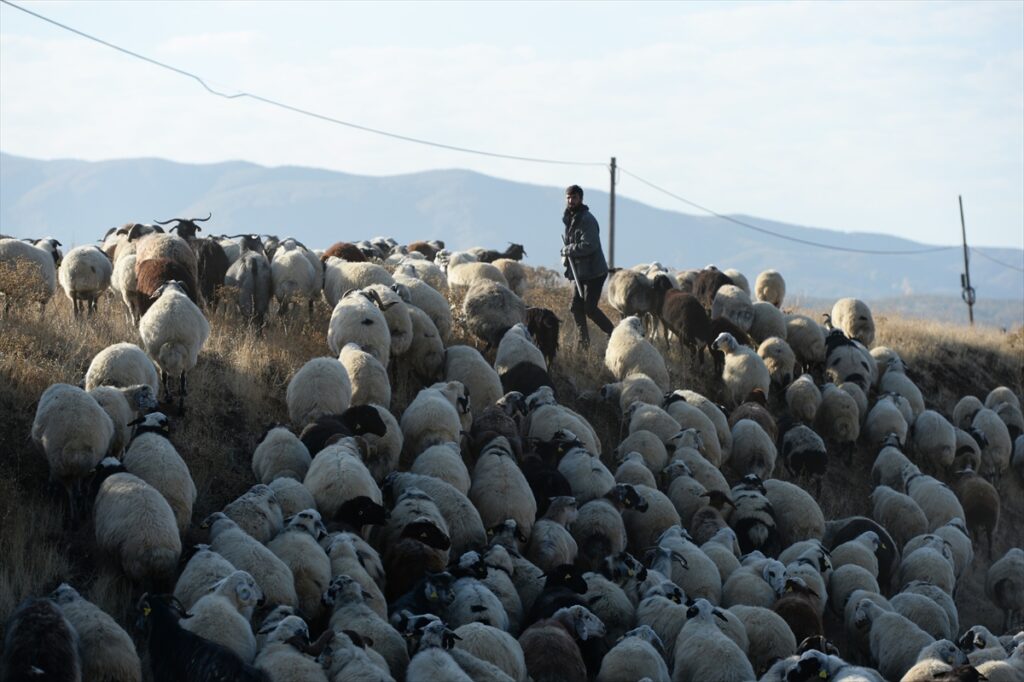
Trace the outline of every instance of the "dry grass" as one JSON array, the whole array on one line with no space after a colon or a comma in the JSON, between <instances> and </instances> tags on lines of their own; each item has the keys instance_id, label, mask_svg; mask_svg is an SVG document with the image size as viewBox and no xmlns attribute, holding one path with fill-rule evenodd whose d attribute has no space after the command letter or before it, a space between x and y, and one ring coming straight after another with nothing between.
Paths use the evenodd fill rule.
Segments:
<instances>
[{"instance_id":1,"label":"dry grass","mask_svg":"<svg viewBox=\"0 0 1024 682\"><path fill-rule=\"evenodd\" d=\"M104 297L97 315L74 322L68 300L57 294L41 318L36 305L16 307L0 323L0 447L5 469L0 482L0 620L25 596L44 594L66 579L128 627L133 623L132 605L139 592L94 552L90 524L69 532L64 529L60 494L48 486L46 462L33 448L29 436L36 401L46 387L55 382L79 384L92 357L107 345L126 340L138 342L135 330L126 322L120 302ZM269 422L286 422L285 388L290 375L309 358L327 354L326 333L329 311L321 304L310 321L296 310L286 324L277 319L257 337L224 313L211 315L212 334L189 381L188 414L174 423L172 439L193 472L199 495L186 545L206 540L198 522L252 485L250 458L257 439ZM907 362L930 407L949 416L957 399L969 393L983 397L992 386L1008 385L1020 395L1024 381L1024 330L1007 333L880 317L877 343L895 348ZM567 307L572 294L557 272L529 269L532 286L526 303L552 308L563 321L562 346L552 371L560 399L592 421L608 454L621 437L618 409L600 399L599 386L611 380L602 363L606 337L594 329L590 351L574 351L576 333ZM834 464L826 477L822 506L828 518L867 513L872 453L867 448L858 453L852 468ZM962 624L982 623L996 630L1002 615L985 598L983 588L987 559L981 556L964 581L957 598ZM1019 480L1008 474L1002 478L1003 518L996 539L997 557L1022 539L1019 529L1024 526L1024 496ZM697 367L674 346L666 351L673 386L693 389L717 399L720 387L709 362ZM471 343L457 319L452 343Z\"/></svg>"}]
</instances>

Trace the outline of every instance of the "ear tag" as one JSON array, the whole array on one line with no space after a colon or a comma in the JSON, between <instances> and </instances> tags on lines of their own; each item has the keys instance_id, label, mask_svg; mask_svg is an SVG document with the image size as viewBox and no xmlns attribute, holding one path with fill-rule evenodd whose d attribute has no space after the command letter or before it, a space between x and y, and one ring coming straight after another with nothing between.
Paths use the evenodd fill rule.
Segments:
<instances>
[{"instance_id":1,"label":"ear tag","mask_svg":"<svg viewBox=\"0 0 1024 682\"><path fill-rule=\"evenodd\" d=\"M152 609L148 606L147 606L143 608L143 614L146 618L147 617L151 614Z\"/></svg>"},{"instance_id":2,"label":"ear tag","mask_svg":"<svg viewBox=\"0 0 1024 682\"><path fill-rule=\"evenodd\" d=\"M436 589L432 587L429 592L428 595L428 599L431 601L436 601L438 598L438 593Z\"/></svg>"},{"instance_id":3,"label":"ear tag","mask_svg":"<svg viewBox=\"0 0 1024 682\"><path fill-rule=\"evenodd\" d=\"M359 430L362 428L361 425L362 424L356 423L354 427L355 429Z\"/></svg>"},{"instance_id":4,"label":"ear tag","mask_svg":"<svg viewBox=\"0 0 1024 682\"><path fill-rule=\"evenodd\" d=\"M819 678L823 679L827 679L828 675L827 671L823 670L819 671Z\"/></svg>"},{"instance_id":5,"label":"ear tag","mask_svg":"<svg viewBox=\"0 0 1024 682\"><path fill-rule=\"evenodd\" d=\"M631 568L627 570L628 577L634 577L635 573L635 571Z\"/></svg>"}]
</instances>

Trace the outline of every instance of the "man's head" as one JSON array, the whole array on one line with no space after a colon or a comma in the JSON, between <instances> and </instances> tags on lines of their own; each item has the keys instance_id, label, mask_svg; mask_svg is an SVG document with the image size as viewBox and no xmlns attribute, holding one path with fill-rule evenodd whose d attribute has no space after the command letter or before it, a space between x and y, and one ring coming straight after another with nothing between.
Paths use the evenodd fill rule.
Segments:
<instances>
[{"instance_id":1,"label":"man's head","mask_svg":"<svg viewBox=\"0 0 1024 682\"><path fill-rule=\"evenodd\" d=\"M566 190L566 204L569 209L574 210L582 204L583 196L583 191L581 187L577 185L571 185Z\"/></svg>"}]
</instances>

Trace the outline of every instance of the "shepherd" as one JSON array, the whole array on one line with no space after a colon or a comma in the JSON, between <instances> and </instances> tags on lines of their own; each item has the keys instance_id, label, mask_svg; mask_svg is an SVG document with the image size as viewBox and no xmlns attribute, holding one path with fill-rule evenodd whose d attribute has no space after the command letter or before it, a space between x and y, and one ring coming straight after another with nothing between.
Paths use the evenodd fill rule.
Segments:
<instances>
[{"instance_id":1,"label":"shepherd","mask_svg":"<svg viewBox=\"0 0 1024 682\"><path fill-rule=\"evenodd\" d=\"M581 349L589 348L589 334L586 318L590 318L603 332L610 335L614 328L613 322L597 307L603 286L608 274L608 266L601 246L598 222L583 201L583 189L577 185L572 185L566 189L566 206L562 221L564 225L563 246L560 253L566 266L565 275L567 279L574 281L573 297L570 309L578 332L578 344Z\"/></svg>"}]
</instances>

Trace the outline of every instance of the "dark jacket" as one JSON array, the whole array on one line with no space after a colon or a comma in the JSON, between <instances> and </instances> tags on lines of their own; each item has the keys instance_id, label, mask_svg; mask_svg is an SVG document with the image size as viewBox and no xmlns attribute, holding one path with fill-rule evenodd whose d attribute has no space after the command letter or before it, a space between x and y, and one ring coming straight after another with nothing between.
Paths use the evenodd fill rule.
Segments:
<instances>
[{"instance_id":1,"label":"dark jacket","mask_svg":"<svg viewBox=\"0 0 1024 682\"><path fill-rule=\"evenodd\" d=\"M598 222L587 206L581 204L576 212L566 210L563 216L563 222L565 226L564 241L568 248L569 255L573 260L580 281L586 281L606 275L608 271L607 263L601 246ZM569 279L574 279L566 261L565 276Z\"/></svg>"}]
</instances>

